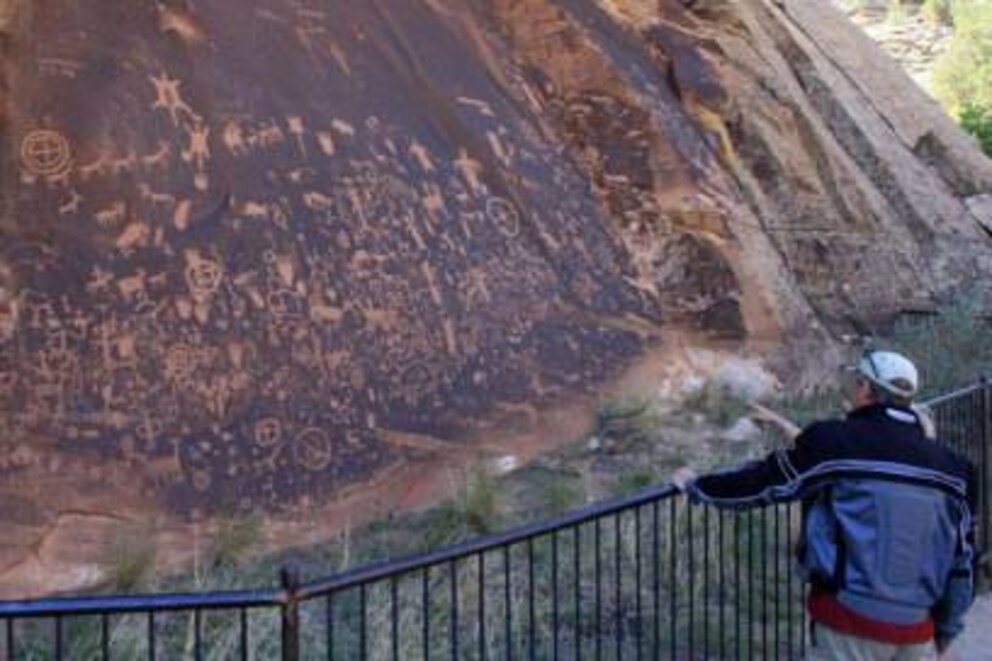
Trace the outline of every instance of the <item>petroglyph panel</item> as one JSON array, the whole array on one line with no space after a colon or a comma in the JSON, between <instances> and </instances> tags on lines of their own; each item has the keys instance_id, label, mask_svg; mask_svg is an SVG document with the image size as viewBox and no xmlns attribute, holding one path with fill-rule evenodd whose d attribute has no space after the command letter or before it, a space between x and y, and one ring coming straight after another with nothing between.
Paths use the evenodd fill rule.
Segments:
<instances>
[{"instance_id":1,"label":"petroglyph panel","mask_svg":"<svg viewBox=\"0 0 992 661\"><path fill-rule=\"evenodd\" d=\"M66 452L125 459L167 503L181 511L237 507L280 507L332 493L422 451L387 444L381 430L427 434L458 443L503 402L555 401L603 382L639 353L643 335L608 322L624 316L655 320L659 311L627 282L624 247L605 222L582 223L602 213L580 176L517 110L519 89L495 92L480 66L462 67L426 52L422 70L443 73L437 83L460 90L447 101L411 111L397 73L365 56L386 38L380 18L365 4L257 2L233 19L222 3L206 2L170 16L166 30L154 7L107 8L94 0L72 15L78 23L74 75L49 79L26 107L14 155L22 177L3 183L13 194L17 230L5 235L0 260L14 292L0 312L0 405L13 436L53 438ZM410 5L399 10L426 36L466 63L478 57L426 8ZM107 17L132 27L145 52L138 61L124 45L105 56ZM85 96L107 66L115 73L100 89L104 104L66 104L63 100ZM34 35L45 35L57 3L32 15ZM242 40L247 29L266 34L270 47L262 50ZM175 37L198 63L194 69L175 55ZM456 123L439 132L433 118L448 113ZM27 218L49 229L39 238ZM45 57L45 39L33 45Z\"/></svg>"}]
</instances>

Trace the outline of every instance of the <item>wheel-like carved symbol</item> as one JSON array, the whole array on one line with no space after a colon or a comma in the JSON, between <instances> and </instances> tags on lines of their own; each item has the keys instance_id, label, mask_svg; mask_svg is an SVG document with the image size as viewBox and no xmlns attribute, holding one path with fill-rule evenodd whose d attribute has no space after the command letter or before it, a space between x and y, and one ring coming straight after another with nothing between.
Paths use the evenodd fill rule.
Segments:
<instances>
[{"instance_id":1,"label":"wheel-like carved symbol","mask_svg":"<svg viewBox=\"0 0 992 661\"><path fill-rule=\"evenodd\" d=\"M293 444L293 453L298 464L309 471L321 471L329 465L332 457L332 450L330 441L327 435L323 430L311 427L303 430L295 438Z\"/></svg>"},{"instance_id":2,"label":"wheel-like carved symbol","mask_svg":"<svg viewBox=\"0 0 992 661\"><path fill-rule=\"evenodd\" d=\"M486 207L486 213L490 220L494 223L501 233L511 238L518 236L520 229L520 217L519 212L514 204L510 201L504 198L498 197L494 197L487 200Z\"/></svg>"},{"instance_id":3,"label":"wheel-like carved symbol","mask_svg":"<svg viewBox=\"0 0 992 661\"><path fill-rule=\"evenodd\" d=\"M56 131L45 129L33 130L25 136L21 146L21 158L24 166L31 174L46 176L58 175L64 173L68 168L71 162L71 149L68 141L63 135Z\"/></svg>"},{"instance_id":4,"label":"wheel-like carved symbol","mask_svg":"<svg viewBox=\"0 0 992 661\"><path fill-rule=\"evenodd\" d=\"M203 299L212 295L219 288L223 275L223 268L217 263L208 259L199 258L189 261L185 274L188 286L194 298Z\"/></svg>"}]
</instances>

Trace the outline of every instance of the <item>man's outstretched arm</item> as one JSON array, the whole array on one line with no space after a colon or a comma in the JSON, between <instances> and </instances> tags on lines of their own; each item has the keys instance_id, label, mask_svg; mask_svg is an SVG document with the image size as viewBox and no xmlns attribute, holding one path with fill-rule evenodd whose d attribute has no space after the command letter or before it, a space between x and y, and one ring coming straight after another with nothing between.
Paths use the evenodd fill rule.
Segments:
<instances>
[{"instance_id":1,"label":"man's outstretched arm","mask_svg":"<svg viewBox=\"0 0 992 661\"><path fill-rule=\"evenodd\" d=\"M708 474L687 482L684 488L694 501L708 503L719 507L744 509L793 500L801 496L802 475L817 462L816 424L798 436L794 449L774 451L762 460L751 462L737 468Z\"/></svg>"}]
</instances>

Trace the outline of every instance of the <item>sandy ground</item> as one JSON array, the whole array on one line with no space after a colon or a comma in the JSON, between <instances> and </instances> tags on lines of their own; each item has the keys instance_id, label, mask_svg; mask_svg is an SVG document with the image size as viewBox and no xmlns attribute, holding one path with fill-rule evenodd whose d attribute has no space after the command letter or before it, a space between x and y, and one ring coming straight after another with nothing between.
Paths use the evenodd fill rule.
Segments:
<instances>
[{"instance_id":1,"label":"sandy ground","mask_svg":"<svg viewBox=\"0 0 992 661\"><path fill-rule=\"evenodd\" d=\"M965 631L952 647L953 661L978 661L992 659L992 595L985 595L978 598L969 612Z\"/></svg>"}]
</instances>

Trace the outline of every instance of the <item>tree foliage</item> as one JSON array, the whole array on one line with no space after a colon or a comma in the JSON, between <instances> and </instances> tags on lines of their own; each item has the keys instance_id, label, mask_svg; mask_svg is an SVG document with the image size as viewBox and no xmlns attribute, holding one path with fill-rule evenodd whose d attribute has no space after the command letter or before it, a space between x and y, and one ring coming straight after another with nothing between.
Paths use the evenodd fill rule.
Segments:
<instances>
[{"instance_id":1,"label":"tree foliage","mask_svg":"<svg viewBox=\"0 0 992 661\"><path fill-rule=\"evenodd\" d=\"M953 20L955 35L948 50L936 64L934 74L934 86L937 97L948 111L959 118L964 128L978 138L986 152L992 155L992 147L989 143L989 135L992 131L992 3L988 0L943 0Z\"/></svg>"}]
</instances>

